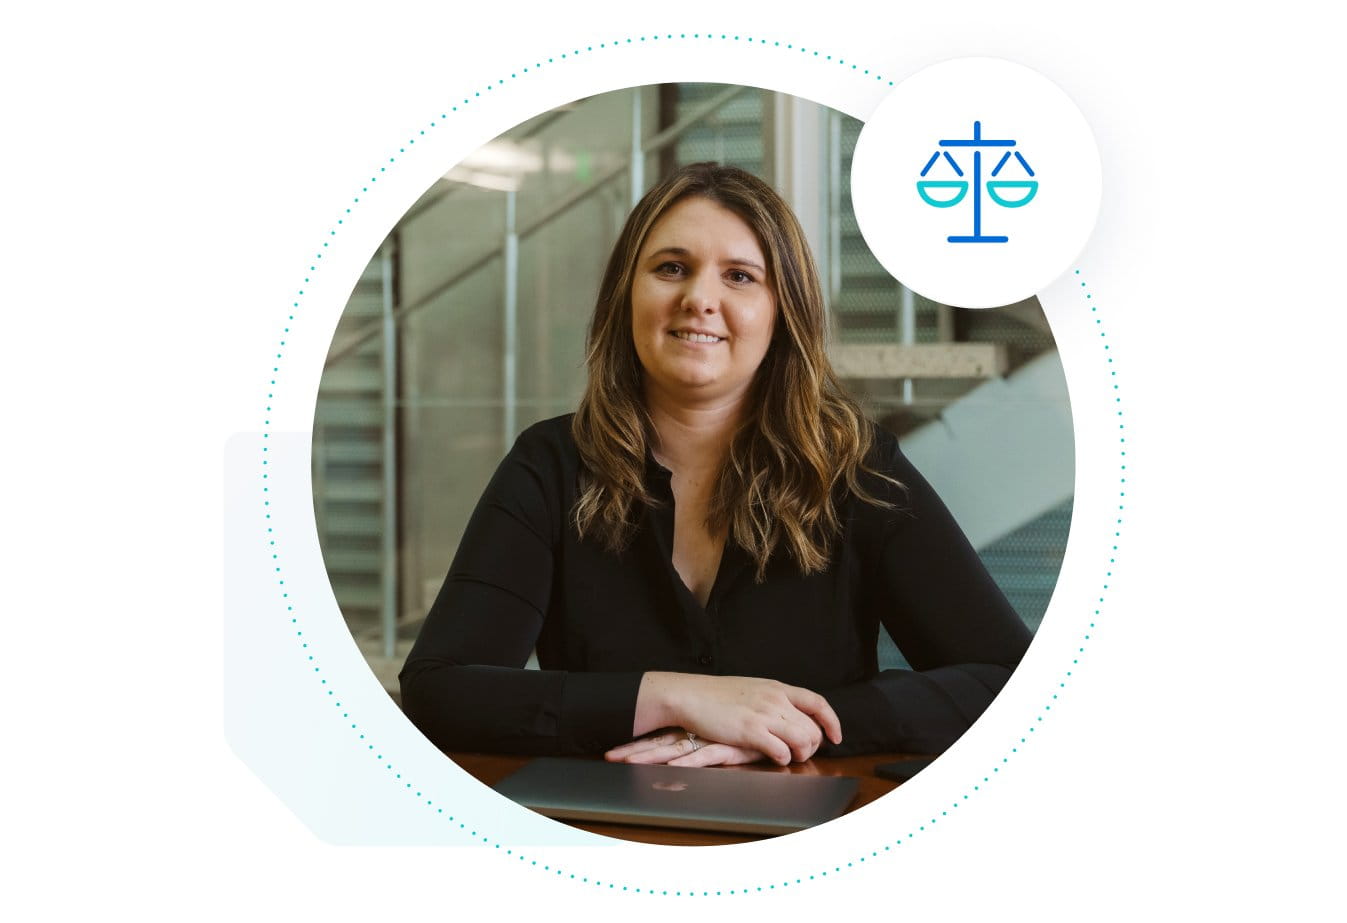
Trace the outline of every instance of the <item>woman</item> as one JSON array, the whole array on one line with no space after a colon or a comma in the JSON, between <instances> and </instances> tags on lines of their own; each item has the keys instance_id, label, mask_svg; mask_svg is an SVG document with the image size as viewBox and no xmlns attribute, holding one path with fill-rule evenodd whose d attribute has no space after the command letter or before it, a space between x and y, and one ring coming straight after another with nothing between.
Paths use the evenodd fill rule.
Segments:
<instances>
[{"instance_id":1,"label":"woman","mask_svg":"<svg viewBox=\"0 0 1347 923\"><path fill-rule=\"evenodd\" d=\"M576 414L540 423L523 432L478 503L442 589L401 674L404 710L441 749L571 754L606 752L608 759L699 766L877 751L940 753L974 721L1004 684L1030 637L939 500L903 457L893 436L870 425L836 380L824 352L825 315L816 270L799 224L784 201L765 183L736 168L698 163L680 170L648 192L627 220L604 274L589 335L587 388ZM876 642L882 623L914 670L877 672ZM522 669L535 647L542 670Z\"/></svg>"}]
</instances>

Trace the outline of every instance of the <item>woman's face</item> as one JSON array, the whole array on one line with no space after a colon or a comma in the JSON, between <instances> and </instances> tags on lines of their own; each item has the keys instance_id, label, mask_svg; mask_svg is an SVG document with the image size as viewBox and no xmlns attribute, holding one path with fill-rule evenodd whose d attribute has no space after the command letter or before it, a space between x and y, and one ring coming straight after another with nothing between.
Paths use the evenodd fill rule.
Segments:
<instances>
[{"instance_id":1,"label":"woman's face","mask_svg":"<svg viewBox=\"0 0 1347 923\"><path fill-rule=\"evenodd\" d=\"M646 385L675 400L703 403L742 399L771 343L776 313L775 295L768 282L766 260L755 232L737 214L706 198L692 197L675 204L652 227L637 260L631 294L633 342L646 376Z\"/></svg>"}]
</instances>

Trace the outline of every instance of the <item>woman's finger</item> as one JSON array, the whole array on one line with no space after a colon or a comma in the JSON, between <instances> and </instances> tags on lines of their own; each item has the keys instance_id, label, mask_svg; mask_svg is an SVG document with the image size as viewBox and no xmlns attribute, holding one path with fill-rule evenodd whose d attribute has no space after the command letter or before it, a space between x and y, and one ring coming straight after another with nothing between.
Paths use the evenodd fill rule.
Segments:
<instances>
[{"instance_id":1,"label":"woman's finger","mask_svg":"<svg viewBox=\"0 0 1347 923\"><path fill-rule=\"evenodd\" d=\"M832 743L841 744L842 732L840 720L831 706L823 696L813 691L799 687L787 687L787 695L796 708L813 719Z\"/></svg>"},{"instance_id":2,"label":"woman's finger","mask_svg":"<svg viewBox=\"0 0 1347 923\"><path fill-rule=\"evenodd\" d=\"M810 715L792 708L785 714L780 715L779 721L772 725L772 730L789 748L793 761L802 762L811 758L821 744L823 732Z\"/></svg>"},{"instance_id":3,"label":"woman's finger","mask_svg":"<svg viewBox=\"0 0 1347 923\"><path fill-rule=\"evenodd\" d=\"M674 732L664 732L640 738L612 749L605 753L605 758L611 761L619 761L629 755L647 750L673 745L686 738L686 732L680 731Z\"/></svg>"},{"instance_id":4,"label":"woman's finger","mask_svg":"<svg viewBox=\"0 0 1347 923\"><path fill-rule=\"evenodd\" d=\"M614 748L605 752L605 759L612 761L619 761L632 754L652 746L643 740L637 740Z\"/></svg>"},{"instance_id":5,"label":"woman's finger","mask_svg":"<svg viewBox=\"0 0 1347 923\"><path fill-rule=\"evenodd\" d=\"M748 748L761 752L766 758L779 765L788 765L793 759L794 754L791 743L764 726L745 743Z\"/></svg>"},{"instance_id":6,"label":"woman's finger","mask_svg":"<svg viewBox=\"0 0 1347 923\"><path fill-rule=\"evenodd\" d=\"M619 761L640 764L662 764L678 757L696 752L701 747L700 743L694 746L694 742L684 737L680 737L671 743L652 747L629 753L619 759Z\"/></svg>"},{"instance_id":7,"label":"woman's finger","mask_svg":"<svg viewBox=\"0 0 1347 923\"><path fill-rule=\"evenodd\" d=\"M701 767L738 765L760 761L764 758L762 752L725 744L714 743L709 744L694 752L669 761L668 765L680 767Z\"/></svg>"},{"instance_id":8,"label":"woman's finger","mask_svg":"<svg viewBox=\"0 0 1347 923\"><path fill-rule=\"evenodd\" d=\"M840 726L832 709L824 698L810 690L772 682L770 695L759 703L760 714L765 723L764 730L781 741L779 747L765 747L753 741L748 742L779 764L784 765L792 761L800 762L810 759L817 750L828 730L808 709L817 710L824 722L831 721L840 738Z\"/></svg>"}]
</instances>

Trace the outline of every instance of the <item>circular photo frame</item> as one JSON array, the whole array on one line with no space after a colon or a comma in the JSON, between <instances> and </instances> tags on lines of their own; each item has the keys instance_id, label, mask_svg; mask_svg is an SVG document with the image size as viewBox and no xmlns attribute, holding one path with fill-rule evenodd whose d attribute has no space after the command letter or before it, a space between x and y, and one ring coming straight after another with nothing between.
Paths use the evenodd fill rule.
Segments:
<instances>
[{"instance_id":1,"label":"circular photo frame","mask_svg":"<svg viewBox=\"0 0 1347 923\"><path fill-rule=\"evenodd\" d=\"M1125 444L1119 386L1100 309L1083 264L1040 292L1036 301L1058 350L1057 362L1074 414L1071 526L1047 614L1016 674L974 727L941 757L937 769L905 783L899 792L830 823L787 837L731 848L735 861L726 863L723 850L664 850L658 871L650 868L647 848L579 831L539 817L488 791L443 756L406 720L369 667L338 605L344 590L328 577L337 553L313 508L325 469L313 415L330 357L343 348L339 324L376 251L390 259L381 242L438 176L475 167L468 154L549 111L624 86L668 86L673 78L770 87L774 96L798 98L802 106L771 104L777 132L800 132L806 102L861 121L902 74L882 74L824 51L745 36L670 33L600 42L519 67L460 97L404 143L336 211L333 229L300 276L266 385L266 424L260 433L235 439L228 452L231 491L226 649L226 725L234 750L320 835L338 842L471 844L498 851L519 868L609 889L676 895L738 893L806 886L810 880L846 874L897 850L919 849L922 833L994 800L1022 750L1028 750L1059 696L1066 696L1103 605L1121 534ZM685 43L698 43L703 65L688 67ZM601 854L566 847L607 845ZM784 178L797 165L772 163ZM796 92L813 78L814 93ZM499 440L481 452L502 452Z\"/></svg>"}]
</instances>

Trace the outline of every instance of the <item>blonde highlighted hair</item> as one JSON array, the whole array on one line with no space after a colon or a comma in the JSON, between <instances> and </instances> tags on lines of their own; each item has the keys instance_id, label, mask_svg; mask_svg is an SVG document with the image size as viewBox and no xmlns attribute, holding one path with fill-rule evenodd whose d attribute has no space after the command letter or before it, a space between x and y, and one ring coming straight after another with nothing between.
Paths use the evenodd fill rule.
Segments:
<instances>
[{"instance_id":1,"label":"blonde highlighted hair","mask_svg":"<svg viewBox=\"0 0 1347 923\"><path fill-rule=\"evenodd\" d=\"M786 202L765 182L736 167L702 162L681 168L647 192L629 216L612 251L599 291L587 341L588 382L573 422L573 432L585 470L573 516L580 535L591 535L614 552L628 546L644 507L657 503L645 486L646 455L655 433L644 399L643 372L633 343L631 293L638 257L653 226L674 204L691 197L703 197L737 214L755 232L767 261L767 276L778 310L772 341L751 386L748 415L734 437L713 492L707 525L715 532L725 531L755 560L757 580L762 581L769 558L783 548L804 574L818 573L828 565L832 542L841 531L838 489L842 487L863 501L882 506L890 505L866 492L858 480L862 472L876 473L864 463L872 441L871 426L837 379L825 351L826 316L816 266L800 225Z\"/></svg>"}]
</instances>

